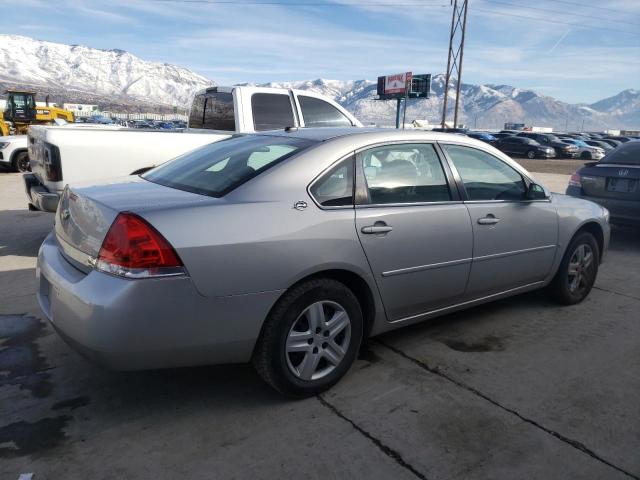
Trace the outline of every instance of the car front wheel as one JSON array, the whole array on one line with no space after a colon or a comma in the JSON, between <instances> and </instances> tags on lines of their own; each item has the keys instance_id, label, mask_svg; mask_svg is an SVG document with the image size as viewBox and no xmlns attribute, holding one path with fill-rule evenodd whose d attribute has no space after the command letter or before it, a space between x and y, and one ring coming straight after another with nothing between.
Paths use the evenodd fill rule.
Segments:
<instances>
[{"instance_id":1,"label":"car front wheel","mask_svg":"<svg viewBox=\"0 0 640 480\"><path fill-rule=\"evenodd\" d=\"M599 263L599 247L593 235L587 232L581 232L571 242L564 255L558 270L550 286L550 291L554 298L561 304L570 305L578 303L585 299L590 292L596 280Z\"/></svg>"},{"instance_id":2,"label":"car front wheel","mask_svg":"<svg viewBox=\"0 0 640 480\"><path fill-rule=\"evenodd\" d=\"M526 154L527 158L532 159L534 159L536 156L536 152L533 150L529 150Z\"/></svg>"},{"instance_id":3,"label":"car front wheel","mask_svg":"<svg viewBox=\"0 0 640 480\"><path fill-rule=\"evenodd\" d=\"M357 355L363 335L363 321L362 312L357 298L344 284L329 278L320 278L301 283L293 288L280 299L265 322L253 356L253 363L260 376L277 391L290 396L303 397L315 395L330 388L347 372Z\"/></svg>"}]
</instances>

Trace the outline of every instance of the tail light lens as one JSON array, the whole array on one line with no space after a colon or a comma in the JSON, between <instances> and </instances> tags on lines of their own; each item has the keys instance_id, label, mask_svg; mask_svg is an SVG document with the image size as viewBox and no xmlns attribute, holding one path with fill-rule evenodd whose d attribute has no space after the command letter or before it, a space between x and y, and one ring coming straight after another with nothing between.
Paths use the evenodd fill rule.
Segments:
<instances>
[{"instance_id":1,"label":"tail light lens","mask_svg":"<svg viewBox=\"0 0 640 480\"><path fill-rule=\"evenodd\" d=\"M575 173L571 175L569 182L569 186L582 187L581 180L581 176L577 173Z\"/></svg>"},{"instance_id":2,"label":"tail light lens","mask_svg":"<svg viewBox=\"0 0 640 480\"><path fill-rule=\"evenodd\" d=\"M146 278L168 276L184 275L185 271L183 263L173 248L161 234L139 216L129 213L120 213L113 222L104 240L95 263L96 269L111 274L131 278Z\"/></svg>"},{"instance_id":3,"label":"tail light lens","mask_svg":"<svg viewBox=\"0 0 640 480\"><path fill-rule=\"evenodd\" d=\"M44 157L43 161L47 180L53 182L63 181L59 147L45 142L44 147Z\"/></svg>"}]
</instances>

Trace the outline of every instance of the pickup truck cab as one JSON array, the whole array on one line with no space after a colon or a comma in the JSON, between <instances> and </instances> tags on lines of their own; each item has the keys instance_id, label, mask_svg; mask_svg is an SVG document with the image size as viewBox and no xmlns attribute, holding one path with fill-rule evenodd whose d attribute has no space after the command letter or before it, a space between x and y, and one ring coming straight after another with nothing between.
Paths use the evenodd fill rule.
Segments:
<instances>
[{"instance_id":1,"label":"pickup truck cab","mask_svg":"<svg viewBox=\"0 0 640 480\"><path fill-rule=\"evenodd\" d=\"M228 138L232 135L293 127L362 127L361 123L340 105L330 99L318 94L306 91L245 86L230 87L212 87L196 93L190 112L188 127L185 131L138 129L115 126L45 126L30 126L28 145L32 173L23 175L30 209L55 212L60 195L67 184L100 182L109 179L140 173L201 146Z\"/></svg>"}]
</instances>

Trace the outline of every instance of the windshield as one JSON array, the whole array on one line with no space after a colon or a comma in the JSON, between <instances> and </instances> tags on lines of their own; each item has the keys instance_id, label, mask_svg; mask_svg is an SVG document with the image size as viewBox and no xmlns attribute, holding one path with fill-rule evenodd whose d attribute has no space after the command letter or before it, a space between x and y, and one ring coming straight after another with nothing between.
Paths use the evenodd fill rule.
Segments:
<instances>
[{"instance_id":1,"label":"windshield","mask_svg":"<svg viewBox=\"0 0 640 480\"><path fill-rule=\"evenodd\" d=\"M588 147L589 145L584 142L585 141L579 140L575 140L574 142L577 146L584 147Z\"/></svg>"},{"instance_id":2,"label":"windshield","mask_svg":"<svg viewBox=\"0 0 640 480\"><path fill-rule=\"evenodd\" d=\"M250 135L234 137L207 145L168 162L146 173L142 177L149 181L170 187L209 196L220 197L279 162L313 145L315 142L304 139L275 136Z\"/></svg>"},{"instance_id":3,"label":"windshield","mask_svg":"<svg viewBox=\"0 0 640 480\"><path fill-rule=\"evenodd\" d=\"M631 141L622 145L611 151L602 159L600 163L609 164L617 164L640 165L640 141Z\"/></svg>"}]
</instances>

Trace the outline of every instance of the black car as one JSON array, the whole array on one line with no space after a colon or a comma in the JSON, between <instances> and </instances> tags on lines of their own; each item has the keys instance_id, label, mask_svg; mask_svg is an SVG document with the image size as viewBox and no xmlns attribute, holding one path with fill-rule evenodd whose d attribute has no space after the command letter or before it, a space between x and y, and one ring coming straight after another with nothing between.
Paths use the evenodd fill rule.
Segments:
<instances>
[{"instance_id":1,"label":"black car","mask_svg":"<svg viewBox=\"0 0 640 480\"><path fill-rule=\"evenodd\" d=\"M624 142L618 141L620 140L611 139L607 137L603 137L601 141L607 143L613 147L615 148L622 144Z\"/></svg>"},{"instance_id":2,"label":"black car","mask_svg":"<svg viewBox=\"0 0 640 480\"><path fill-rule=\"evenodd\" d=\"M554 148L557 157L570 158L574 158L578 156L578 148L573 145L569 145L553 134L533 132L522 132L517 135L519 136L529 138L536 141L542 145Z\"/></svg>"},{"instance_id":3,"label":"black car","mask_svg":"<svg viewBox=\"0 0 640 480\"><path fill-rule=\"evenodd\" d=\"M516 134L511 133L502 132L498 133L492 133L492 134L497 140L508 137L512 137Z\"/></svg>"},{"instance_id":4,"label":"black car","mask_svg":"<svg viewBox=\"0 0 640 480\"><path fill-rule=\"evenodd\" d=\"M554 158L556 155L555 149L549 146L544 146L532 139L519 136L511 136L500 139L494 143L494 146L505 153L521 156L525 156L530 159L537 158Z\"/></svg>"},{"instance_id":5,"label":"black car","mask_svg":"<svg viewBox=\"0 0 640 480\"><path fill-rule=\"evenodd\" d=\"M566 194L591 200L600 204L609 210L612 223L640 224L640 141L629 141L609 153L601 161L588 163L571 176Z\"/></svg>"},{"instance_id":6,"label":"black car","mask_svg":"<svg viewBox=\"0 0 640 480\"><path fill-rule=\"evenodd\" d=\"M632 138L631 137L623 136L615 136L611 135L611 136L604 137L604 139L611 140L615 140L620 142L625 143L632 140Z\"/></svg>"}]
</instances>

